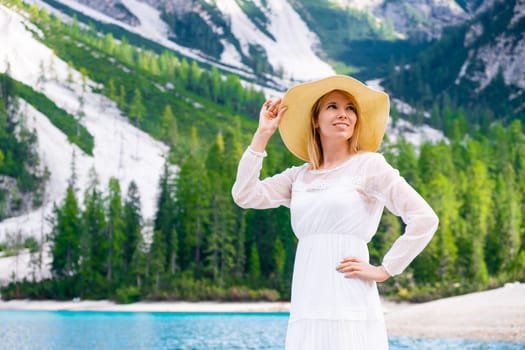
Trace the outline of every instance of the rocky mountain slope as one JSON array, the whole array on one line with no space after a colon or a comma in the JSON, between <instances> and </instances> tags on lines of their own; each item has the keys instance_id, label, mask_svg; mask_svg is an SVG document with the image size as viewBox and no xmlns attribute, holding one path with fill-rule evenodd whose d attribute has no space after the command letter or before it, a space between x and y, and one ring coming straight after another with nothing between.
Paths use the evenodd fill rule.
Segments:
<instances>
[{"instance_id":1,"label":"rocky mountain slope","mask_svg":"<svg viewBox=\"0 0 525 350\"><path fill-rule=\"evenodd\" d=\"M498 0L482 4L471 19L462 25L449 30L442 40L436 41L396 72L392 72L386 86L402 96L410 103L418 103L429 108L433 103L450 99L456 105L480 114L483 110L489 114L479 119L485 119L485 123L495 119L509 121L520 116L525 108L525 2L521 0L502 1Z\"/></svg>"},{"instance_id":2,"label":"rocky mountain slope","mask_svg":"<svg viewBox=\"0 0 525 350\"><path fill-rule=\"evenodd\" d=\"M153 0L33 0L40 6L51 6L59 10L67 8L104 22L110 22L149 38L185 55L236 73L244 77L283 90L295 81L309 80L338 72L355 74L364 78L381 78L391 70L391 62L408 62L451 36L444 29L453 26L464 26L468 28L462 39L449 47L455 56L450 74L454 74L453 84L477 94L502 74L504 84L522 89L525 85L523 62L524 43L522 18L525 6L522 0L503 1L499 0L428 0L422 1L358 0L234 0L171 0L167 1ZM437 63L444 69L449 62L444 58ZM390 90L402 99L404 90ZM457 57L457 51L465 53Z\"/></svg>"}]
</instances>

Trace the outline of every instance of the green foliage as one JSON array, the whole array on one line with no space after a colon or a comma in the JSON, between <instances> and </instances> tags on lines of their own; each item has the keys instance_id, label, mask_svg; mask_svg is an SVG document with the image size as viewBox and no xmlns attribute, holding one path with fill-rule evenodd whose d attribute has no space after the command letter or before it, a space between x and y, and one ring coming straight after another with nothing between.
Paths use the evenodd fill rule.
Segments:
<instances>
[{"instance_id":1,"label":"green foliage","mask_svg":"<svg viewBox=\"0 0 525 350\"><path fill-rule=\"evenodd\" d=\"M236 163L224 154L239 154L235 133L227 132L228 137L217 136L204 160L197 155L189 155L176 177L167 165L159 183L159 204L151 245L145 245L138 235L143 224L140 219L138 194L129 189L126 201L121 198L115 180L108 184L109 195L105 197L91 186L85 197L84 209L75 207L74 193L69 189L63 204L55 210L53 233L51 237L55 278L51 284L44 282L41 287L20 283L19 295L57 296L61 298L75 296L100 298L112 296L123 303L140 299L163 300L275 300L288 297L295 243L289 224L288 210L254 211L236 211L229 195ZM492 287L512 280L524 280L525 254L523 216L524 206L523 183L518 180L525 172L525 137L521 123L515 122L508 129L495 124L488 136L479 135L460 142L423 144L417 154L412 146L404 141L394 145L384 143L385 155L430 203L440 218L440 225L432 241L403 274L381 285L382 292L399 299L422 301ZM377 265L403 230L403 226L398 218L386 211L376 235L370 245L371 261ZM125 236L120 240L108 233L116 231L116 212L125 217ZM268 172L291 163L287 157L272 156L267 160ZM9 285L2 293L8 298L13 297L15 288ZM68 243L80 241L81 250ZM242 255L248 251L247 258L238 260L236 255ZM107 273L108 265L113 267L113 277ZM80 238L72 232L83 232Z\"/></svg>"},{"instance_id":2,"label":"green foliage","mask_svg":"<svg viewBox=\"0 0 525 350\"><path fill-rule=\"evenodd\" d=\"M101 291L107 290L108 286L106 278L107 268L106 264L108 248L107 233L108 218L107 218L104 198L102 193L98 186L98 177L92 170L90 176L90 182L84 194L84 209L82 212L82 226L81 249L82 261L80 273L83 277L84 285L83 289L86 294L91 296L96 295Z\"/></svg>"},{"instance_id":3,"label":"green foliage","mask_svg":"<svg viewBox=\"0 0 525 350\"><path fill-rule=\"evenodd\" d=\"M153 244L158 245L159 250L161 246L163 251L158 254L164 256L164 261L159 263L159 272L167 272L174 274L176 270L177 251L178 239L176 231L177 219L175 207L175 190L173 184L173 176L169 169L169 165L166 161L160 183L160 192L157 206L158 210L155 219L153 228L155 232Z\"/></svg>"},{"instance_id":4,"label":"green foliage","mask_svg":"<svg viewBox=\"0 0 525 350\"><path fill-rule=\"evenodd\" d=\"M124 271L131 271L132 274L140 274L140 264L138 264L142 253L140 249L143 245L142 226L144 225L141 213L141 204L140 195L136 184L133 180L129 185L123 209L124 233L123 249L122 254ZM133 271L133 268L137 268L137 271Z\"/></svg>"},{"instance_id":5,"label":"green foliage","mask_svg":"<svg viewBox=\"0 0 525 350\"><path fill-rule=\"evenodd\" d=\"M514 280L524 281L525 275L518 269L523 266L525 227L523 223L524 201L523 182L518 179L517 174L523 174L523 150L525 139L521 122L515 120L508 128L496 123L490 127L487 135L478 134L473 137L463 137L451 143L425 144L421 147L418 162L416 187L430 203L440 218L440 225L431 243L411 265L404 277L383 285L384 292L405 299L417 301L458 294L496 286ZM399 148L394 145L392 155L386 154L396 163L402 159L410 159L402 154L411 151L404 146ZM381 240L373 240L373 248L382 252L383 245Z\"/></svg>"},{"instance_id":6,"label":"green foliage","mask_svg":"<svg viewBox=\"0 0 525 350\"><path fill-rule=\"evenodd\" d=\"M9 66L6 74L0 74L0 176L4 178L0 186L0 219L14 215L24 207L29 208L39 205L40 197L46 177L46 170L40 168L40 160L36 150L37 135L34 131L29 130L26 123L26 116L19 109L17 97L18 83L8 76ZM28 194L32 194L32 201L23 198L29 198ZM10 184L10 179L14 180L14 186Z\"/></svg>"},{"instance_id":7,"label":"green foliage","mask_svg":"<svg viewBox=\"0 0 525 350\"><path fill-rule=\"evenodd\" d=\"M139 301L141 297L141 293L139 289L135 286L125 286L118 288L115 293L115 301L122 304L126 304L133 303Z\"/></svg>"},{"instance_id":8,"label":"green foliage","mask_svg":"<svg viewBox=\"0 0 525 350\"><path fill-rule=\"evenodd\" d=\"M249 57L245 59L245 63L252 68L256 75L262 75L265 73L273 73L272 67L269 63L266 51L262 46L254 44L249 44Z\"/></svg>"},{"instance_id":9,"label":"green foliage","mask_svg":"<svg viewBox=\"0 0 525 350\"><path fill-rule=\"evenodd\" d=\"M55 222L50 237L52 248L53 261L51 268L53 275L57 278L72 276L78 273L81 255L80 246L81 234L80 212L76 196L72 187L68 186L65 199L62 207L55 207Z\"/></svg>"},{"instance_id":10,"label":"green foliage","mask_svg":"<svg viewBox=\"0 0 525 350\"><path fill-rule=\"evenodd\" d=\"M248 269L249 276L253 281L257 281L260 279L261 275L260 259L259 255L259 251L254 241L251 246L249 260L248 259L249 264Z\"/></svg>"},{"instance_id":11,"label":"green foliage","mask_svg":"<svg viewBox=\"0 0 525 350\"><path fill-rule=\"evenodd\" d=\"M220 40L220 36L212 30L206 21L196 12L190 12L182 16L175 14L177 13L169 14L164 12L162 18L173 30L174 34L177 39L178 43L184 46L197 49L217 59L219 59L224 48ZM226 24L224 22L222 28L226 28Z\"/></svg>"},{"instance_id":12,"label":"green foliage","mask_svg":"<svg viewBox=\"0 0 525 350\"><path fill-rule=\"evenodd\" d=\"M319 36L321 46L330 60L342 63L351 68L355 75L362 79L373 78L384 75L389 69L388 63L393 60L399 61L403 57L411 57L420 48L420 44L414 43L404 40L396 40L396 35L391 23L384 23L378 24L370 14L348 7L343 8L328 0L295 0L290 2L294 8L301 16L312 30Z\"/></svg>"},{"instance_id":13,"label":"green foliage","mask_svg":"<svg viewBox=\"0 0 525 350\"><path fill-rule=\"evenodd\" d=\"M85 152L92 156L94 144L93 137L84 126L80 125L74 117L62 109L56 106L56 104L50 100L43 94L35 91L30 87L22 83L0 73L1 79L11 80L13 94L25 100L49 118L52 123L67 136L69 141L76 144Z\"/></svg>"}]
</instances>

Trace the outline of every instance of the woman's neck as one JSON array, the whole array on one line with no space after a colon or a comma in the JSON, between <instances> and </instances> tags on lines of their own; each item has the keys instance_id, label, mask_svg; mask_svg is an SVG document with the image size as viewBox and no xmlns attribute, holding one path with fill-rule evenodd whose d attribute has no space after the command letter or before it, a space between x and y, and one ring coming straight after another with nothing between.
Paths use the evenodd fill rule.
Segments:
<instances>
[{"instance_id":1,"label":"woman's neck","mask_svg":"<svg viewBox=\"0 0 525 350\"><path fill-rule=\"evenodd\" d=\"M322 163L319 168L322 169L330 169L338 166L346 161L351 155L351 153L347 143L343 144L331 145L323 145L323 158Z\"/></svg>"}]
</instances>

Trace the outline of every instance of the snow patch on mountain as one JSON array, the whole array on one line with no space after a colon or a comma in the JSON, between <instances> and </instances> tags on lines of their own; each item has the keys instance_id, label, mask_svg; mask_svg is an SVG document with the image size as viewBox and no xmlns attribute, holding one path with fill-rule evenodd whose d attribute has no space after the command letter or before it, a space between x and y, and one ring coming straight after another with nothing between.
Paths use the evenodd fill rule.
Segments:
<instances>
[{"instance_id":1,"label":"snow patch on mountain","mask_svg":"<svg viewBox=\"0 0 525 350\"><path fill-rule=\"evenodd\" d=\"M51 277L51 271L49 267L52 262L51 255L49 249L49 245L46 244L42 252L42 258L40 264L40 252L31 253L28 249L24 249L14 256L2 257L0 255L0 286L3 286L14 280L19 281L23 279L40 281L38 280L46 279Z\"/></svg>"},{"instance_id":2,"label":"snow patch on mountain","mask_svg":"<svg viewBox=\"0 0 525 350\"><path fill-rule=\"evenodd\" d=\"M162 21L160 20L160 12L147 4L136 0L121 0L124 5L140 20L140 24L137 28L138 32L147 37L152 38L155 40L163 40L168 37L169 29L167 25Z\"/></svg>"},{"instance_id":3,"label":"snow patch on mountain","mask_svg":"<svg viewBox=\"0 0 525 350\"><path fill-rule=\"evenodd\" d=\"M257 43L265 49L269 62L274 69L283 71L285 79L310 80L334 74L334 70L326 63L320 59L314 51L314 48L318 42L318 38L310 31L304 22L287 1L277 0L267 0L265 9L269 14L270 23L267 29L274 38L270 37L261 31L242 10L236 1L226 0L217 0L216 7L230 20L232 33L240 41L244 55L249 56L249 44Z\"/></svg>"}]
</instances>

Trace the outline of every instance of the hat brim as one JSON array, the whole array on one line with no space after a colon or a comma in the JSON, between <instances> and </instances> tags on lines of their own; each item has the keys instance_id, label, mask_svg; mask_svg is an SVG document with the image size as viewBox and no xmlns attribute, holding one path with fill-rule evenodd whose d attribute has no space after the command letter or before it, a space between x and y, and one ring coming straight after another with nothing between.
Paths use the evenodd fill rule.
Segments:
<instances>
[{"instance_id":1,"label":"hat brim","mask_svg":"<svg viewBox=\"0 0 525 350\"><path fill-rule=\"evenodd\" d=\"M310 131L311 110L316 101L324 95L333 90L341 90L347 92L353 96L357 104L360 129L358 144L360 150L376 152L379 147L383 138L389 115L390 104L388 95L384 92L373 89L352 77L341 75L337 75L315 81L297 85L289 89L282 98L281 107L287 107L279 126L280 135L285 145L294 155L303 160L309 161L308 152L308 139Z\"/></svg>"}]
</instances>

